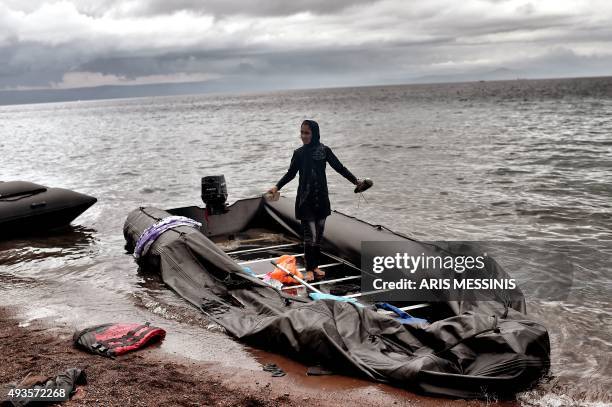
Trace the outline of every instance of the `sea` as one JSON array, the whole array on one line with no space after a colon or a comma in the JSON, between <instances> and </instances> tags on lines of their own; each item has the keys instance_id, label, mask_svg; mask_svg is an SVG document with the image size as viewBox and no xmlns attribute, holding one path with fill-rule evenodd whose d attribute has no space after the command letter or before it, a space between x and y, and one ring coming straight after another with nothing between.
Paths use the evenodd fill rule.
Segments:
<instances>
[{"instance_id":1,"label":"sea","mask_svg":"<svg viewBox=\"0 0 612 407\"><path fill-rule=\"evenodd\" d=\"M406 85L280 91L252 94L211 94L0 106L0 181L21 180L70 189L97 197L98 202L60 233L0 241L0 304L18 309L22 327L38 320L80 327L119 319L152 321L171 332L162 346L170 352L204 361L214 361L241 368L258 368L251 349L228 338L158 280L140 271L131 255L125 251L122 227L128 213L141 205L168 208L201 204L200 183L203 176L224 174L230 201L261 195L287 171L293 150L301 145L299 130L303 119L315 119L320 125L321 139L357 177L371 177L375 186L362 195L355 195L351 184L328 167L328 181L333 209L423 240L460 240L497 242L498 261L525 291L528 317L546 325L551 337L551 373L532 390L517 394L516 404L528 406L600 406L612 404L612 77ZM284 195L294 197L297 187L296 179L281 190Z\"/></svg>"}]
</instances>

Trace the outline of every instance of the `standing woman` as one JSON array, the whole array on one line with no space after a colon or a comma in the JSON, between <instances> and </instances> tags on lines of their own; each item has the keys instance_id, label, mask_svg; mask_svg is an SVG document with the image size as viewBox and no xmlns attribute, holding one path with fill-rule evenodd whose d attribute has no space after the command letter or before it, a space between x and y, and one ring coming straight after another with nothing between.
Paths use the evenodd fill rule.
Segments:
<instances>
[{"instance_id":1,"label":"standing woman","mask_svg":"<svg viewBox=\"0 0 612 407\"><path fill-rule=\"evenodd\" d=\"M320 246L322 239L326 218L331 212L326 176L326 163L330 164L332 168L357 187L356 191L368 188L371 184L365 187L365 181L359 180L339 161L330 148L320 143L320 135L318 123L312 120L305 120L301 125L301 139L304 145L294 151L288 171L268 192L274 194L294 178L299 170L299 182L295 206L295 217L301 221L304 235L305 262L306 266L305 281L324 278L325 273L319 269Z\"/></svg>"}]
</instances>

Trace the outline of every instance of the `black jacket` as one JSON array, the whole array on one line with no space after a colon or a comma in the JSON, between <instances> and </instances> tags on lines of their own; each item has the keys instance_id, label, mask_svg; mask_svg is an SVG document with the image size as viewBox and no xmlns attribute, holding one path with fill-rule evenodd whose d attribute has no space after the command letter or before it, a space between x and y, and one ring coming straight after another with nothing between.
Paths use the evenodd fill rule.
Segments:
<instances>
[{"instance_id":1,"label":"black jacket","mask_svg":"<svg viewBox=\"0 0 612 407\"><path fill-rule=\"evenodd\" d=\"M279 190L294 178L299 170L299 182L295 206L295 218L304 220L319 219L329 216L331 212L326 176L326 163L329 163L332 168L352 183L357 185L357 178L339 161L330 148L320 143L317 137L314 141L295 150L287 173L277 182L276 186Z\"/></svg>"}]
</instances>

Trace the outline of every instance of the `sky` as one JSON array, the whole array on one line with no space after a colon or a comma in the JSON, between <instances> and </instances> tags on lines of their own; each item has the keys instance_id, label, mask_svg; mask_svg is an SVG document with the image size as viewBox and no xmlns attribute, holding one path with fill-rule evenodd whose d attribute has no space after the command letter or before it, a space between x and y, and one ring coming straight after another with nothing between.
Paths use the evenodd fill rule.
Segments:
<instances>
[{"instance_id":1,"label":"sky","mask_svg":"<svg viewBox=\"0 0 612 407\"><path fill-rule=\"evenodd\" d=\"M432 0L420 1L398 0L112 0L102 1L77 0L0 0L0 90L65 89L106 85L137 85L191 82L218 82L236 88L252 82L276 88L348 86L405 83L438 77L452 78L504 69L507 75L525 78L611 75L612 71L612 1L606 0Z\"/></svg>"}]
</instances>

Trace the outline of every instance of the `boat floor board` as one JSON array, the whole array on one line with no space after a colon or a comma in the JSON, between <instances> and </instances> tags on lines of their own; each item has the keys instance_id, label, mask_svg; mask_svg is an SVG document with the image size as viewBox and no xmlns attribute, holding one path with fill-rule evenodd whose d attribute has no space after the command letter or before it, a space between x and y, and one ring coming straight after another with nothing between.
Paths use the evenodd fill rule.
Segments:
<instances>
[{"instance_id":1,"label":"boat floor board","mask_svg":"<svg viewBox=\"0 0 612 407\"><path fill-rule=\"evenodd\" d=\"M298 269L301 273L305 271L303 243L298 241L293 237L260 228L255 229L248 229L238 234L214 237L214 242L239 264L250 268L257 277L262 278L268 273L275 269L270 260L276 260L283 255L289 254L296 257ZM321 292L328 293L340 285L349 290L344 296L359 298L364 302L368 302L367 298L372 292L362 293L360 289L361 270L358 266L343 258L328 251L322 250L320 259L322 268L327 273L323 280L312 282L311 286L316 286ZM291 295L303 297L308 295L301 285L289 285L281 289ZM429 306L427 304L397 302L389 302L403 310L418 310Z\"/></svg>"}]
</instances>

